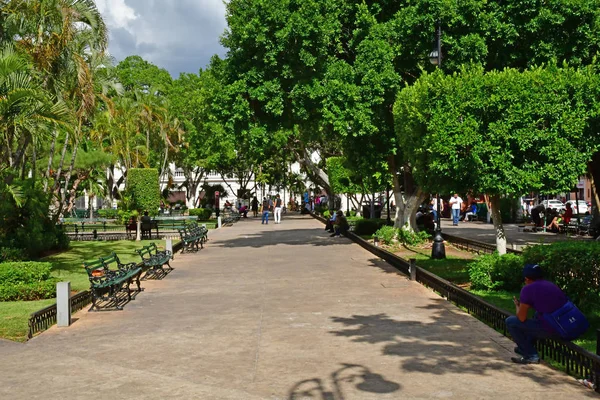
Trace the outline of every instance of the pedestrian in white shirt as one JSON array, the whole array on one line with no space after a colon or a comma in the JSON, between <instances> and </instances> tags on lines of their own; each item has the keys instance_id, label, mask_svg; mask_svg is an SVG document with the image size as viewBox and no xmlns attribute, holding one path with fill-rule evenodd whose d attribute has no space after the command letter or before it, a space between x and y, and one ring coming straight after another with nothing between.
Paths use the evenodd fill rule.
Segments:
<instances>
[{"instance_id":1,"label":"pedestrian in white shirt","mask_svg":"<svg viewBox=\"0 0 600 400\"><path fill-rule=\"evenodd\" d=\"M453 222L453 226L458 226L461 208L463 202L462 198L461 198L455 193L450 199L449 203L450 203L451 207Z\"/></svg>"}]
</instances>

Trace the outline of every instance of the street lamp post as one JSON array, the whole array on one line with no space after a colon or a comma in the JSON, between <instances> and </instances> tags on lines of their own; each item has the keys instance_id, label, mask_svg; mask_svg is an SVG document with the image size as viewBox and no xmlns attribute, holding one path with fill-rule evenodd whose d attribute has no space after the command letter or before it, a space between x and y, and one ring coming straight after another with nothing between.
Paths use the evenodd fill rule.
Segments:
<instances>
[{"instance_id":1,"label":"street lamp post","mask_svg":"<svg viewBox=\"0 0 600 400\"><path fill-rule=\"evenodd\" d=\"M435 259L446 259L444 241L441 232L441 216L440 197L438 192L436 201L437 213L437 217L435 233L433 241L432 252L431 258ZM436 44L434 50L429 54L430 62L438 67L441 67L442 60L441 49L441 26L438 20L436 31Z\"/></svg>"}]
</instances>

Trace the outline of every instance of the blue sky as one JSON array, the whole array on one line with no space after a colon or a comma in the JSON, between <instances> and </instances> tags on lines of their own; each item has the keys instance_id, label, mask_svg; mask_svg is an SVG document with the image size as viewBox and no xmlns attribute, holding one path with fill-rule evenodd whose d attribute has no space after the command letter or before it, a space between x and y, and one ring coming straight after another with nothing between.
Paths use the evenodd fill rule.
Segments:
<instances>
[{"instance_id":1,"label":"blue sky","mask_svg":"<svg viewBox=\"0 0 600 400\"><path fill-rule=\"evenodd\" d=\"M181 72L190 72L197 73L200 68L205 68L213 54L225 55L225 50L218 42L226 27L225 14L225 6L222 0L95 0L98 8L104 17L110 33L109 51L114 58L119 61L130 55L137 55L169 71L174 78L178 77Z\"/></svg>"}]
</instances>

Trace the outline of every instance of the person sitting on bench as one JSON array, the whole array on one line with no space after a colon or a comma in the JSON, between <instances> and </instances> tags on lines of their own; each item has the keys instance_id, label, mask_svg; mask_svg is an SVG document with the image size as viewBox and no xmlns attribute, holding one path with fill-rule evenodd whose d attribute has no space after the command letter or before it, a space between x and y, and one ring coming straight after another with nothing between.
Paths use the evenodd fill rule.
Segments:
<instances>
[{"instance_id":1,"label":"person sitting on bench","mask_svg":"<svg viewBox=\"0 0 600 400\"><path fill-rule=\"evenodd\" d=\"M472 202L471 205L467 209L463 220L467 222L470 221L471 216L475 216L477 213L477 206L475 202Z\"/></svg>"},{"instance_id":2,"label":"person sitting on bench","mask_svg":"<svg viewBox=\"0 0 600 400\"><path fill-rule=\"evenodd\" d=\"M326 224L325 230L331 232L329 233L334 233L334 225L336 218L337 214L338 213L333 210L330 210L331 216L327 221Z\"/></svg>"},{"instance_id":3,"label":"person sitting on bench","mask_svg":"<svg viewBox=\"0 0 600 400\"><path fill-rule=\"evenodd\" d=\"M348 221L341 210L340 209L337 213L336 219L333 226L334 226L334 233L329 236L333 237L334 236L339 237L347 231L348 231L349 227Z\"/></svg>"}]
</instances>

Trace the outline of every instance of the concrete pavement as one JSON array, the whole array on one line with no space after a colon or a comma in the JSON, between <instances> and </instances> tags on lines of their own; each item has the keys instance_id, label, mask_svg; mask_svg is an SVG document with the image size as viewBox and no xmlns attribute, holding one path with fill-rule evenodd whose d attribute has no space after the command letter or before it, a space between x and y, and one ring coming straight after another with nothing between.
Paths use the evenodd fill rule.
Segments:
<instances>
[{"instance_id":1,"label":"concrete pavement","mask_svg":"<svg viewBox=\"0 0 600 400\"><path fill-rule=\"evenodd\" d=\"M373 399L556 399L597 397L570 377L542 365L520 366L509 363L513 343L420 285L397 273L393 268L345 238L330 238L321 224L310 217L284 217L282 224L261 225L259 220L243 220L233 226L210 232L211 239L200 253L176 255L175 270L162 281L144 281L145 290L121 312L76 313L77 320L70 328L53 328L24 344L0 342L0 399L73 399L106 398L148 399L317 399L328 400Z\"/></svg>"},{"instance_id":2,"label":"concrete pavement","mask_svg":"<svg viewBox=\"0 0 600 400\"><path fill-rule=\"evenodd\" d=\"M507 247L518 249L520 250L529 245L533 245L561 241L590 241L594 239L590 236L581 236L563 233L559 234L550 232L527 232L519 231L518 224L504 224L505 232L507 240ZM442 219L442 231L448 234L492 244L496 244L496 237L493 224L481 221L469 222L460 222L458 226L452 226L452 219Z\"/></svg>"}]
</instances>

